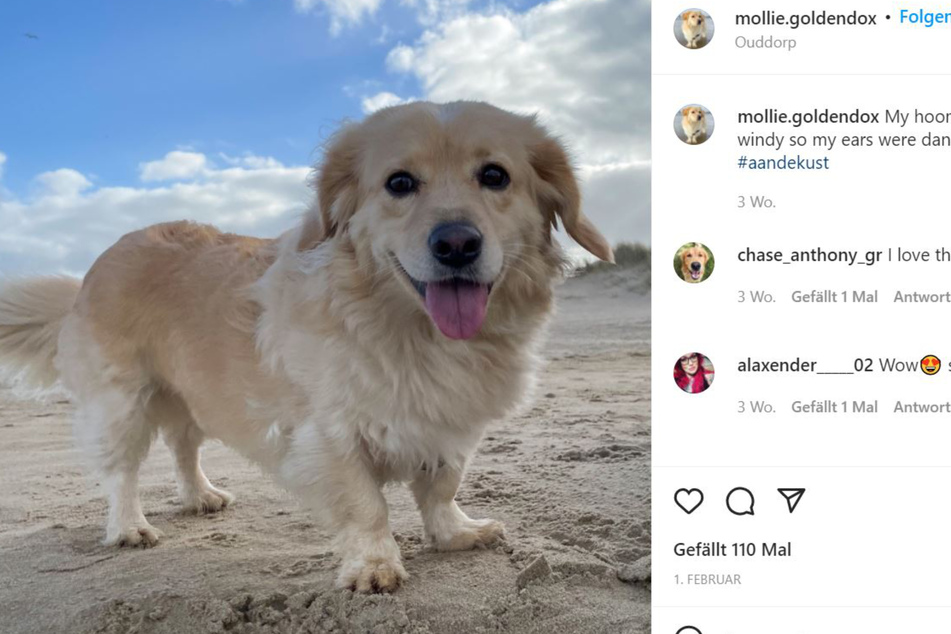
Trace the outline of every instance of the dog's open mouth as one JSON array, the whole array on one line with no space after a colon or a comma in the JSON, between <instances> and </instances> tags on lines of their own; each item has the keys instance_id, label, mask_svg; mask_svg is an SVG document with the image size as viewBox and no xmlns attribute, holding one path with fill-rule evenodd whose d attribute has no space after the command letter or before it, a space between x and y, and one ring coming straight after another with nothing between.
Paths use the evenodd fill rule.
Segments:
<instances>
[{"instance_id":1,"label":"dog's open mouth","mask_svg":"<svg viewBox=\"0 0 951 634\"><path fill-rule=\"evenodd\" d=\"M422 298L425 309L442 334L452 339L463 340L472 338L478 333L486 317L488 300L493 285L476 282L459 276L440 281L422 282L412 277L400 266L402 271Z\"/></svg>"},{"instance_id":2,"label":"dog's open mouth","mask_svg":"<svg viewBox=\"0 0 951 634\"><path fill-rule=\"evenodd\" d=\"M695 280L699 280L702 275L703 271L704 270L700 269L698 270L691 270L690 273L692 279Z\"/></svg>"}]
</instances>

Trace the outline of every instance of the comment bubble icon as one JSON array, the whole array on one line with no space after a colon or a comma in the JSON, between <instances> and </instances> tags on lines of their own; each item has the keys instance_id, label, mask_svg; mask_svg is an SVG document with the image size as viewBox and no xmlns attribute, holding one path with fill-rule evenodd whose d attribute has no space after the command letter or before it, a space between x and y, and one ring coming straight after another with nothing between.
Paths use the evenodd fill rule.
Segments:
<instances>
[{"instance_id":1,"label":"comment bubble icon","mask_svg":"<svg viewBox=\"0 0 951 634\"><path fill-rule=\"evenodd\" d=\"M736 487L729 492L726 499L727 508L733 514L739 516L750 515L754 515L754 508L755 500L754 496L750 490L744 487Z\"/></svg>"}]
</instances>

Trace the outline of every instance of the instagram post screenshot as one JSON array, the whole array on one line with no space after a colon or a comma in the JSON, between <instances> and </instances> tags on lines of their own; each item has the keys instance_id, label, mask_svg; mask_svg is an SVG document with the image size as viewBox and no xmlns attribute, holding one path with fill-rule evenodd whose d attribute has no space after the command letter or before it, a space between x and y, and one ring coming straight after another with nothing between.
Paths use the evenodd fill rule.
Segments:
<instances>
[{"instance_id":1,"label":"instagram post screenshot","mask_svg":"<svg viewBox=\"0 0 951 634\"><path fill-rule=\"evenodd\" d=\"M646 633L652 630L651 421L652 352L651 115L652 7L644 0L4 0L0 5L0 628L2 634L289 634ZM705 240L696 257L724 260L731 244L697 225L682 239ZM676 342L727 359L704 334L713 310ZM713 180L681 180L679 194L716 207ZM697 390L709 360L696 358L677 382ZM836 248L882 248L856 227ZM695 91L689 97L714 108L713 92ZM687 219L694 203L665 211ZM663 285L685 284L662 269Z\"/></svg>"},{"instance_id":2,"label":"instagram post screenshot","mask_svg":"<svg viewBox=\"0 0 951 634\"><path fill-rule=\"evenodd\" d=\"M951 282L945 186L951 159L951 78L944 61L951 7L887 3L617 0L170 0L166 2L7 0L0 13L0 634L142 634L885 634L950 631L951 423Z\"/></svg>"}]
</instances>

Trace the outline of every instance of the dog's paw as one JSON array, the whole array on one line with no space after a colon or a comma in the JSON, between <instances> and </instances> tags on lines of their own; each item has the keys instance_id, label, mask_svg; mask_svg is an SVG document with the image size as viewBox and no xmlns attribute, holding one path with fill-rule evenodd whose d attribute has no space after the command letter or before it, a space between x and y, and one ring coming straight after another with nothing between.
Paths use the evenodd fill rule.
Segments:
<instances>
[{"instance_id":1,"label":"dog's paw","mask_svg":"<svg viewBox=\"0 0 951 634\"><path fill-rule=\"evenodd\" d=\"M220 511L234 502L234 496L228 492L214 487L208 487L184 497L184 505L186 510L200 514L215 513Z\"/></svg>"},{"instance_id":2,"label":"dog's paw","mask_svg":"<svg viewBox=\"0 0 951 634\"><path fill-rule=\"evenodd\" d=\"M341 568L336 584L338 588L350 590L361 593L387 593L395 591L407 579L408 575L399 559L377 558L360 558L355 560L345 561Z\"/></svg>"},{"instance_id":3,"label":"dog's paw","mask_svg":"<svg viewBox=\"0 0 951 634\"><path fill-rule=\"evenodd\" d=\"M450 551L469 550L475 548L485 548L493 546L504 540L505 536L503 523L489 519L478 520L468 519L459 524L453 532L448 532L430 536L438 551Z\"/></svg>"},{"instance_id":4,"label":"dog's paw","mask_svg":"<svg viewBox=\"0 0 951 634\"><path fill-rule=\"evenodd\" d=\"M160 530L146 523L145 525L128 527L121 528L107 531L107 536L104 542L107 545L112 545L122 547L142 547L149 548L158 544L160 540L164 535Z\"/></svg>"}]
</instances>

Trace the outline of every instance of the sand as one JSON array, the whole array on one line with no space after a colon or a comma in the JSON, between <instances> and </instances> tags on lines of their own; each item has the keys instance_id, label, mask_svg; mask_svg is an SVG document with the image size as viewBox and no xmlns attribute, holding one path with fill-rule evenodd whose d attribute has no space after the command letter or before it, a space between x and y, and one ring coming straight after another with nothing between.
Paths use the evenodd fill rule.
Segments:
<instances>
[{"instance_id":1,"label":"sand","mask_svg":"<svg viewBox=\"0 0 951 634\"><path fill-rule=\"evenodd\" d=\"M404 486L388 487L392 526L412 578L394 595L363 596L332 589L335 565L328 538L292 498L232 450L215 443L205 446L203 463L210 478L238 496L236 504L218 515L198 516L183 513L178 505L171 456L161 441L155 444L142 472L141 493L148 520L167 537L154 549L120 549L101 545L106 505L71 440L69 402L32 403L15 400L8 389L0 392L0 630L8 634L34 632L161 633L224 632L416 634L503 632L558 634L650 632L650 311L645 279L630 271L612 271L570 280L559 289L560 307L545 350L548 361L533 408L490 429L459 493L458 502L472 517L492 517L506 522L507 543L492 550L436 554L423 542L420 519Z\"/></svg>"}]
</instances>

